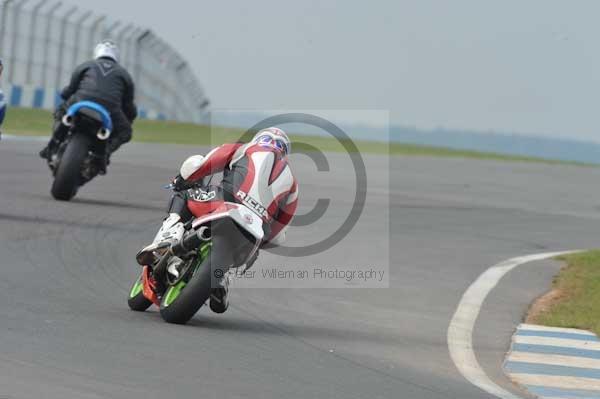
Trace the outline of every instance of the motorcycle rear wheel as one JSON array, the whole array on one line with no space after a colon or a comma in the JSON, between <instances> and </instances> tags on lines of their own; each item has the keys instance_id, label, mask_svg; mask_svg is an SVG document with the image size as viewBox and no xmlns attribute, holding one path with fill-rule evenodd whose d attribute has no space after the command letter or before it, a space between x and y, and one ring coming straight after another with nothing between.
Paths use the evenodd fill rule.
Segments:
<instances>
[{"instance_id":1,"label":"motorcycle rear wheel","mask_svg":"<svg viewBox=\"0 0 600 399\"><path fill-rule=\"evenodd\" d=\"M187 281L182 280L167 289L161 299L160 308L160 313L162 317L166 322L176 324L185 324L192 318L209 298L211 291L211 287L213 280L213 274L211 264L211 257L208 253L209 249L204 250L200 250L198 256L194 261L198 263L190 271L191 275Z\"/></svg>"},{"instance_id":2,"label":"motorcycle rear wheel","mask_svg":"<svg viewBox=\"0 0 600 399\"><path fill-rule=\"evenodd\" d=\"M81 173L82 165L88 154L91 144L91 138L83 134L74 134L71 138L63 154L55 176L51 191L52 196L57 200L68 201L74 197L81 183Z\"/></svg>"}]
</instances>

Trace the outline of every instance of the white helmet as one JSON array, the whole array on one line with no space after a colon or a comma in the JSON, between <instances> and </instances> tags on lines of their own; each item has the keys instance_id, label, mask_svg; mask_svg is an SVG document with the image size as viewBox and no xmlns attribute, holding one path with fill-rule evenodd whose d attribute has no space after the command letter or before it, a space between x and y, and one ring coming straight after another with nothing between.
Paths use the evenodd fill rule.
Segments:
<instances>
[{"instance_id":1,"label":"white helmet","mask_svg":"<svg viewBox=\"0 0 600 399\"><path fill-rule=\"evenodd\" d=\"M287 134L281 129L274 127L269 127L258 132L253 138L251 142L260 145L265 146L269 146L277 149L281 151L286 155L291 154L291 142Z\"/></svg>"},{"instance_id":2,"label":"white helmet","mask_svg":"<svg viewBox=\"0 0 600 399\"><path fill-rule=\"evenodd\" d=\"M109 58L117 62L119 61L119 50L116 44L109 40L104 40L97 44L94 50L94 59L103 58Z\"/></svg>"},{"instance_id":3,"label":"white helmet","mask_svg":"<svg viewBox=\"0 0 600 399\"><path fill-rule=\"evenodd\" d=\"M187 179L195 172L201 167L204 162L205 157L201 155L194 155L187 158L183 163L180 168L180 175L185 179Z\"/></svg>"}]
</instances>

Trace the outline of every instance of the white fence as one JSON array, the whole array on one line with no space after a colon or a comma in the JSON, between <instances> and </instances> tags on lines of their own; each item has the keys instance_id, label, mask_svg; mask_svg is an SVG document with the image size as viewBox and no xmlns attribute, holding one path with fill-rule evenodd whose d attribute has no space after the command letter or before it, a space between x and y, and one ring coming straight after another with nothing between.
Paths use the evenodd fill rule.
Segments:
<instances>
[{"instance_id":1,"label":"white fence","mask_svg":"<svg viewBox=\"0 0 600 399\"><path fill-rule=\"evenodd\" d=\"M131 73L136 84L136 100L141 118L164 119L193 122L202 122L209 103L204 91L187 63L175 50L149 30L129 23L113 20L76 7L45 0L36 2L28 0L4 0L0 6L0 55L5 67L3 78L5 91L9 105L52 109L59 100L58 91L66 85L75 66L91 57L92 50L96 42L107 38L116 42L121 50L121 62Z\"/></svg>"}]
</instances>

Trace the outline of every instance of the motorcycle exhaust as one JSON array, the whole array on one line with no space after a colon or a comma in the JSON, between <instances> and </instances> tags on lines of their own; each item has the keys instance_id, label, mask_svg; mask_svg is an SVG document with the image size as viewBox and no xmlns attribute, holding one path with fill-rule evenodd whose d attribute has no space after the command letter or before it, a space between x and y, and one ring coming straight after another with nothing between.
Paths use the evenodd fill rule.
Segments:
<instances>
[{"instance_id":1,"label":"motorcycle exhaust","mask_svg":"<svg viewBox=\"0 0 600 399\"><path fill-rule=\"evenodd\" d=\"M69 127L72 126L73 121L73 117L71 115L65 114L62 119L63 126L64 125Z\"/></svg>"},{"instance_id":2,"label":"motorcycle exhaust","mask_svg":"<svg viewBox=\"0 0 600 399\"><path fill-rule=\"evenodd\" d=\"M207 226L202 226L201 228L185 237L178 243L172 246L168 251L153 268L153 273L160 279L168 269L169 261L172 257L172 255L179 256L183 256L201 245L202 241L207 241L211 239L210 230Z\"/></svg>"},{"instance_id":3,"label":"motorcycle exhaust","mask_svg":"<svg viewBox=\"0 0 600 399\"><path fill-rule=\"evenodd\" d=\"M211 236L209 227L205 226L202 226L197 232L198 237L203 241L207 241L211 240L212 237Z\"/></svg>"},{"instance_id":4,"label":"motorcycle exhaust","mask_svg":"<svg viewBox=\"0 0 600 399\"><path fill-rule=\"evenodd\" d=\"M111 133L112 132L108 129L103 127L103 128L100 129L97 134L97 138L101 140L105 140L109 138Z\"/></svg>"},{"instance_id":5,"label":"motorcycle exhaust","mask_svg":"<svg viewBox=\"0 0 600 399\"><path fill-rule=\"evenodd\" d=\"M203 226L195 232L185 237L177 244L172 247L174 254L184 254L195 249L200 246L203 241L210 241L211 237L208 226Z\"/></svg>"}]
</instances>

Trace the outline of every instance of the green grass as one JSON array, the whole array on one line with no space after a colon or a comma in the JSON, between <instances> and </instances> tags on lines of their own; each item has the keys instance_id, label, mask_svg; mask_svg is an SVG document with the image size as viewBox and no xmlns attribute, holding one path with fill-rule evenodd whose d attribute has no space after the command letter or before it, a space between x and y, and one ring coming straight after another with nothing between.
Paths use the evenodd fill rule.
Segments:
<instances>
[{"instance_id":1,"label":"green grass","mask_svg":"<svg viewBox=\"0 0 600 399\"><path fill-rule=\"evenodd\" d=\"M189 144L211 146L238 140L244 132L240 129L228 128L218 128L194 124L163 121L137 120L134 125L134 141L143 142ZM500 154L490 153L397 143L386 143L370 141L355 141L357 149L363 153L368 153L413 156L425 156L499 160L506 161L539 162L551 164L577 163L557 161L530 157L513 156ZM52 125L52 116L49 111L37 109L19 108L10 108L3 129L7 134L21 135L48 136ZM342 144L332 138L312 136L292 135L295 150L309 150L312 146L324 151L330 151L337 152L344 151Z\"/></svg>"},{"instance_id":2,"label":"green grass","mask_svg":"<svg viewBox=\"0 0 600 399\"><path fill-rule=\"evenodd\" d=\"M576 328L590 330L600 335L600 249L566 256L558 258L567 264L554 279L553 286L557 296L551 303L549 307L534 317L533 322L544 325L558 327Z\"/></svg>"}]
</instances>

